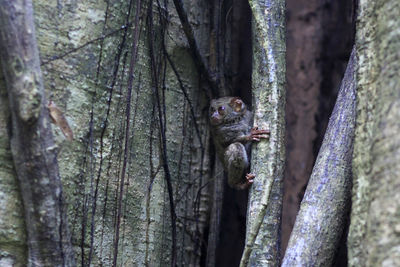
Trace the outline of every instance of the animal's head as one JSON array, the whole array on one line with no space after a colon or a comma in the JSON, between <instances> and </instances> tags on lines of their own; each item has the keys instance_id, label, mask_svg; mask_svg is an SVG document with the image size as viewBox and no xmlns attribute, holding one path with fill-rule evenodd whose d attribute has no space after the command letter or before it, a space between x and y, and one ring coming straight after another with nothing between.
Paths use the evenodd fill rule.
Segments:
<instances>
[{"instance_id":1,"label":"animal's head","mask_svg":"<svg viewBox=\"0 0 400 267\"><path fill-rule=\"evenodd\" d=\"M236 97L224 97L212 100L210 104L209 115L210 122L213 127L218 125L230 123L237 120L237 119L242 117L246 110L246 106L240 98Z\"/></svg>"}]
</instances>

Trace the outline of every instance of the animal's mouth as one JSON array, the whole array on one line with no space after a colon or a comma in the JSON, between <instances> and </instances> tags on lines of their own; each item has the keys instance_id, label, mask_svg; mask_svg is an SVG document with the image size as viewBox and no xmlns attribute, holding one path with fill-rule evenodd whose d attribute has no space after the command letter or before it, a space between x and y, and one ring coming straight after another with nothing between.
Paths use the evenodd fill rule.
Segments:
<instances>
[{"instance_id":1,"label":"animal's mouth","mask_svg":"<svg viewBox=\"0 0 400 267\"><path fill-rule=\"evenodd\" d=\"M211 120L210 121L212 125L216 125L220 123L220 120L216 117L211 117Z\"/></svg>"}]
</instances>

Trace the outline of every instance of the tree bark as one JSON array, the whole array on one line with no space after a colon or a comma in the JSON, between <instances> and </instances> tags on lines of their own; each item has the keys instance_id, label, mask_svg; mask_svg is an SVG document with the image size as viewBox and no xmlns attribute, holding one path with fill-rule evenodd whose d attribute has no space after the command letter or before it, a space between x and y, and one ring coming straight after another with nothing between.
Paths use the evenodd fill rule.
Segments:
<instances>
[{"instance_id":1,"label":"tree bark","mask_svg":"<svg viewBox=\"0 0 400 267\"><path fill-rule=\"evenodd\" d=\"M8 95L11 118L11 150L24 208L25 222L27 231L28 261L28 266L75 266L75 262L68 225L57 161L57 157L52 134L40 67L39 55L36 41L32 5L31 1L24 1L0 1L0 16L1 20L0 33L0 54Z\"/></svg>"},{"instance_id":2,"label":"tree bark","mask_svg":"<svg viewBox=\"0 0 400 267\"><path fill-rule=\"evenodd\" d=\"M354 50L351 56L342 82L337 101L330 119L327 130L303 199L294 226L283 261L282 266L331 266L343 232L350 205L351 179L351 163L353 147L355 120L355 78L354 74L355 58Z\"/></svg>"},{"instance_id":3,"label":"tree bark","mask_svg":"<svg viewBox=\"0 0 400 267\"><path fill-rule=\"evenodd\" d=\"M354 1L342 0L286 0L287 27L286 36L287 41L286 64L287 68L286 73L287 84L286 89L286 134L285 138L286 152L286 163L284 177L284 194L282 216L282 253L284 253L291 232L309 179L324 136L329 119L335 104L341 81L346 68L354 41L355 30L354 15Z\"/></svg>"},{"instance_id":4,"label":"tree bark","mask_svg":"<svg viewBox=\"0 0 400 267\"><path fill-rule=\"evenodd\" d=\"M285 98L285 1L250 1L250 5L253 15L253 73L252 80L254 125L262 129L270 129L271 133L269 141L263 141L253 146L252 152L251 171L256 177L250 191L247 220L246 242L240 266L278 266L280 262L280 226L282 198L282 181L285 155L284 144L285 124L284 120Z\"/></svg>"},{"instance_id":5,"label":"tree bark","mask_svg":"<svg viewBox=\"0 0 400 267\"><path fill-rule=\"evenodd\" d=\"M172 251L172 224L164 164L168 164L176 217L176 264L184 266L198 266L206 246L204 238L210 204L210 173L208 120L205 112L208 102L187 42L172 1L121 1L52 1L34 0L36 31L46 92L50 99L62 110L74 133L74 141L67 142L58 128L54 128L55 144L70 222L72 238L77 259L77 266L112 266L113 262L119 266L170 266ZM1 225L16 221L14 226L6 228L8 236L0 240L0 248L9 251L10 257L3 260L17 259L24 266L24 238L23 219L16 215L21 207L15 187L12 165L6 145L8 141L6 129L11 128L6 107L0 106L0 158L7 160L0 165L0 188L9 200L9 206L0 206L0 214L6 214L0 220ZM207 8L200 1L184 1L197 43L203 54L208 48ZM152 33L153 65L151 60L149 37ZM148 19L148 11L153 13L152 30ZM154 97L154 89L158 90L159 98ZM7 212L15 205L15 213ZM10 242L14 240L16 245L11 249ZM138 39L133 38L138 28Z\"/></svg>"},{"instance_id":6,"label":"tree bark","mask_svg":"<svg viewBox=\"0 0 400 267\"><path fill-rule=\"evenodd\" d=\"M11 266L21 267L26 266L27 258L26 233L23 211L22 201L16 178L15 170L13 164L9 138L7 131L7 124L9 121L9 113L7 93L4 82L2 67L0 66L0 190L1 194L0 199L0 229L2 229L2 233L0 236L0 249L2 257L0 259L0 266Z\"/></svg>"},{"instance_id":7,"label":"tree bark","mask_svg":"<svg viewBox=\"0 0 400 267\"><path fill-rule=\"evenodd\" d=\"M399 236L400 206L400 146L400 78L398 74L400 70L399 52L400 48L400 2L395 0L387 1L379 0L375 1L363 0L359 2L356 41L358 63L357 68L357 119L356 124L353 163L354 183L352 197L351 221L348 238L349 266L400 266L400 240Z\"/></svg>"}]
</instances>

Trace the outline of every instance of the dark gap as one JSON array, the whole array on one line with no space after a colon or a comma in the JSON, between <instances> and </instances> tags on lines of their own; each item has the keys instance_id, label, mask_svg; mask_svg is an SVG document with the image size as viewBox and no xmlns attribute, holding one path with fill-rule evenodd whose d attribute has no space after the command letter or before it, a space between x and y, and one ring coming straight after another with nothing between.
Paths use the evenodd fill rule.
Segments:
<instances>
[{"instance_id":1,"label":"dark gap","mask_svg":"<svg viewBox=\"0 0 400 267\"><path fill-rule=\"evenodd\" d=\"M208 240L209 234L209 229L208 225L204 230L203 238L204 242L201 242L201 248L200 262L200 266L206 266L207 254L207 242L204 241L207 240Z\"/></svg>"},{"instance_id":2,"label":"dark gap","mask_svg":"<svg viewBox=\"0 0 400 267\"><path fill-rule=\"evenodd\" d=\"M284 195L282 229L282 257L291 231L314 164L324 137L325 132L338 92L354 41L355 27L354 15L355 7L355 0L323 1L288 0L286 13L287 33L287 56L286 60L287 68L286 131L286 166L284 180ZM346 234L344 234L335 261L336 266L346 266L347 262L346 247Z\"/></svg>"},{"instance_id":3,"label":"dark gap","mask_svg":"<svg viewBox=\"0 0 400 267\"><path fill-rule=\"evenodd\" d=\"M224 195L220 233L220 240L217 247L216 258L216 266L239 266L239 265L243 250L245 241L246 219L247 205L248 191L246 190L240 191L230 188L225 181Z\"/></svg>"},{"instance_id":4,"label":"dark gap","mask_svg":"<svg viewBox=\"0 0 400 267\"><path fill-rule=\"evenodd\" d=\"M341 1L329 1L324 4L321 9L322 19L322 47L319 62L319 66L321 70L322 80L320 87L319 107L318 112L316 117L318 138L314 144L314 154L316 158L323 139L330 115L336 102L336 99L352 48L354 41L355 29L355 25L353 17L353 1L339 0Z\"/></svg>"},{"instance_id":5,"label":"dark gap","mask_svg":"<svg viewBox=\"0 0 400 267\"><path fill-rule=\"evenodd\" d=\"M252 105L251 83L252 79L252 32L251 27L252 16L250 7L247 0L236 0L233 4L235 5L232 12L233 16L232 27L232 72L233 80L232 78L233 95L241 97L250 108Z\"/></svg>"},{"instance_id":6,"label":"dark gap","mask_svg":"<svg viewBox=\"0 0 400 267\"><path fill-rule=\"evenodd\" d=\"M349 230L350 220L350 213L351 207L348 212L346 217L344 230L342 236L340 240L340 245L337 251L336 251L332 267L343 267L348 266L348 262L347 245L347 238Z\"/></svg>"},{"instance_id":7,"label":"dark gap","mask_svg":"<svg viewBox=\"0 0 400 267\"><path fill-rule=\"evenodd\" d=\"M247 0L233 0L223 6L221 11L223 15L224 31L230 30L231 34L224 34L223 36L228 44L224 45L224 50L231 53L224 56L225 66L224 70L226 87L232 92L232 96L239 96L251 108L251 101L252 97L251 90L252 60L251 11ZM224 194L219 235L219 240L216 251L216 266L222 267L227 266L239 266L245 242L246 219L248 196L248 190L240 191L230 188L227 183L227 179L225 174L224 181ZM230 64L231 68L227 68Z\"/></svg>"}]
</instances>

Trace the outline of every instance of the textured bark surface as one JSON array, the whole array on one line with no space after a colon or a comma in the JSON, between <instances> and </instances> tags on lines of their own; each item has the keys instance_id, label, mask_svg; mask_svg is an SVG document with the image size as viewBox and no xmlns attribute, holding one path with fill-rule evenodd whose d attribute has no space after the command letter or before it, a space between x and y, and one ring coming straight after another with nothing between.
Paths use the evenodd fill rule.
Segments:
<instances>
[{"instance_id":1,"label":"textured bark surface","mask_svg":"<svg viewBox=\"0 0 400 267\"><path fill-rule=\"evenodd\" d=\"M354 35L353 13L354 9L352 1L344 0L329 0L325 1L309 0L287 0L286 13L287 28L286 37L287 50L286 59L287 98L286 109L286 162L284 180L284 193L282 217L282 251L285 250L307 184L325 132L329 117L332 111L343 75L346 67L353 43Z\"/></svg>"},{"instance_id":2,"label":"textured bark surface","mask_svg":"<svg viewBox=\"0 0 400 267\"><path fill-rule=\"evenodd\" d=\"M313 145L317 137L316 123L316 115L318 111L318 98L320 94L321 72L316 58L321 54L321 16L318 10L320 1L295 1L287 0L287 53L286 57L287 63L287 93L286 116L287 125L286 138L286 161L284 185L284 193L282 217L282 246L283 250L286 248L304 192L306 186L311 173L315 157L313 150Z\"/></svg>"},{"instance_id":3,"label":"textured bark surface","mask_svg":"<svg viewBox=\"0 0 400 267\"><path fill-rule=\"evenodd\" d=\"M355 53L353 52L343 79L337 101L328 125L323 142L310 178L286 251L283 261L282 266L331 266L343 232L350 205L351 185L351 167L355 122L355 111L356 105L355 101L356 87L354 72L355 60Z\"/></svg>"},{"instance_id":4,"label":"textured bark surface","mask_svg":"<svg viewBox=\"0 0 400 267\"><path fill-rule=\"evenodd\" d=\"M0 193L0 242L0 266L8 266L13 265L18 267L26 266L27 258L27 254L26 235L22 201L17 181L11 153L10 142L7 131L7 125L9 121L10 112L8 108L8 99L3 77L3 72L0 64Z\"/></svg>"},{"instance_id":5,"label":"textured bark surface","mask_svg":"<svg viewBox=\"0 0 400 267\"><path fill-rule=\"evenodd\" d=\"M353 166L354 180L350 230L348 239L349 251L349 266L400 266L400 241L399 234L400 208L400 134L400 69L400 2L395 0L387 1L380 0L376 1L361 0L359 4L359 11L356 40L358 62L357 71L357 119L356 136L354 148Z\"/></svg>"},{"instance_id":6,"label":"textured bark surface","mask_svg":"<svg viewBox=\"0 0 400 267\"><path fill-rule=\"evenodd\" d=\"M208 104L188 48L180 22L171 2L157 1L46 1L34 0L36 31L41 57L41 65L44 75L44 85L49 99L53 100L64 113L74 133L75 139L71 142L67 142L59 129L54 128L61 177L68 207L68 214L78 266L112 266L114 262L119 266L167 266L171 263L172 243L170 205L163 158L167 158L176 214L176 262L181 266L199 266L209 207L209 181L210 177L208 156L209 137L205 110ZM10 252L10 257L1 257L3 261L17 260L24 265L25 241L23 220L19 215L22 207L18 198L10 156L6 129L10 127L8 109L2 104L0 118L1 157L5 159L0 170L2 191L1 200L13 199L0 208L5 217L0 219L2 224L13 221L15 225L2 228L1 245L2 255ZM200 48L204 54L208 48L207 3L196 1L184 1ZM148 23L149 11L153 16L153 27ZM162 148L166 148L167 157L163 157ZM155 97L155 90L159 91L159 98ZM2 88L2 98L6 94Z\"/></svg>"},{"instance_id":7,"label":"textured bark surface","mask_svg":"<svg viewBox=\"0 0 400 267\"><path fill-rule=\"evenodd\" d=\"M285 149L284 145L285 123L284 119L285 91L285 1L249 1L253 16L253 71L252 82L254 125L262 129L270 129L271 133L269 141L262 141L253 145L251 170L256 176L255 181L251 188L249 198L245 246L240 266L278 266L280 261L280 225L282 198L282 182L284 166Z\"/></svg>"},{"instance_id":8,"label":"textured bark surface","mask_svg":"<svg viewBox=\"0 0 400 267\"><path fill-rule=\"evenodd\" d=\"M1 20L0 35L0 55L7 91L11 121L8 126L10 130L10 146L12 154L12 158L23 202L25 223L27 235L28 259L27 266L76 266L66 214L57 160L57 155L51 130L50 123L40 67L39 51L37 46L31 1L0 1L0 16Z\"/></svg>"}]
</instances>

